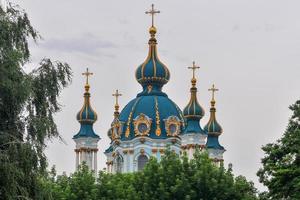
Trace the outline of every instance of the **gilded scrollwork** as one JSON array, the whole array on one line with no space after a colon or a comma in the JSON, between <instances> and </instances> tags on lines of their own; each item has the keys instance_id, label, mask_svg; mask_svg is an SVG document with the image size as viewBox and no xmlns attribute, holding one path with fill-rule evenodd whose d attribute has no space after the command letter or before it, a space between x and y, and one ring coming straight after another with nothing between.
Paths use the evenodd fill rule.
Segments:
<instances>
[{"instance_id":1,"label":"gilded scrollwork","mask_svg":"<svg viewBox=\"0 0 300 200\"><path fill-rule=\"evenodd\" d=\"M167 136L178 136L180 132L180 127L182 123L177 116L171 116L164 120L165 122L165 127L167 134Z\"/></svg>"},{"instance_id":2,"label":"gilded scrollwork","mask_svg":"<svg viewBox=\"0 0 300 200\"><path fill-rule=\"evenodd\" d=\"M136 136L148 136L151 128L152 119L145 115L145 114L142 113L136 117L133 121L134 125L134 131Z\"/></svg>"},{"instance_id":3,"label":"gilded scrollwork","mask_svg":"<svg viewBox=\"0 0 300 200\"><path fill-rule=\"evenodd\" d=\"M119 139L120 139L122 131L122 124L118 119L117 117L111 125L111 129L110 130L111 134L111 138L112 140Z\"/></svg>"}]
</instances>

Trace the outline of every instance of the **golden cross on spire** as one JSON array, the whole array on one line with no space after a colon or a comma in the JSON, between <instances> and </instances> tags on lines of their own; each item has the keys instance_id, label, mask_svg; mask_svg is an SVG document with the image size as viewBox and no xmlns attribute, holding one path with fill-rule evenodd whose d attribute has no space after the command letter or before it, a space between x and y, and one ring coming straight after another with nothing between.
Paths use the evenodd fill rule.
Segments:
<instances>
[{"instance_id":1,"label":"golden cross on spire","mask_svg":"<svg viewBox=\"0 0 300 200\"><path fill-rule=\"evenodd\" d=\"M192 69L193 73L193 79L195 79L195 73L196 69L197 69L201 68L198 66L197 67L194 60L193 63L192 67L188 67L188 69Z\"/></svg>"},{"instance_id":2,"label":"golden cross on spire","mask_svg":"<svg viewBox=\"0 0 300 200\"><path fill-rule=\"evenodd\" d=\"M214 96L216 91L219 91L219 89L215 88L215 87L214 83L210 89L208 89L208 91L212 91L212 101L214 101Z\"/></svg>"},{"instance_id":3,"label":"golden cross on spire","mask_svg":"<svg viewBox=\"0 0 300 200\"><path fill-rule=\"evenodd\" d=\"M154 9L154 4L151 5L151 10L145 12L145 14L150 14L152 17L152 27L154 27L154 15L160 13L160 11Z\"/></svg>"},{"instance_id":4,"label":"golden cross on spire","mask_svg":"<svg viewBox=\"0 0 300 200\"><path fill-rule=\"evenodd\" d=\"M86 72L82 73L82 75L86 76L86 82L87 86L89 84L88 80L89 82L89 76L93 75L93 73L88 71L90 70L88 69L87 67Z\"/></svg>"},{"instance_id":5,"label":"golden cross on spire","mask_svg":"<svg viewBox=\"0 0 300 200\"><path fill-rule=\"evenodd\" d=\"M118 105L118 98L123 95L121 93L120 94L118 90L115 90L117 91L113 94L111 95L114 96L116 99L116 105Z\"/></svg>"}]
</instances>

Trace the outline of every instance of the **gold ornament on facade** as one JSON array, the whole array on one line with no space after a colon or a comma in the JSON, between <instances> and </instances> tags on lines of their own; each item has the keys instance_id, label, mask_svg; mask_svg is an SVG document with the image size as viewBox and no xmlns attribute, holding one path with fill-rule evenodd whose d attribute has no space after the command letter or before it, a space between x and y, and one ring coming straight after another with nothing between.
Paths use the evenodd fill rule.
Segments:
<instances>
[{"instance_id":1,"label":"gold ornament on facade","mask_svg":"<svg viewBox=\"0 0 300 200\"><path fill-rule=\"evenodd\" d=\"M157 136L160 136L161 135L160 120L159 112L158 108L158 104L157 97L155 97L155 103L156 117L156 130L155 132Z\"/></svg>"},{"instance_id":2,"label":"gold ornament on facade","mask_svg":"<svg viewBox=\"0 0 300 200\"><path fill-rule=\"evenodd\" d=\"M151 125L152 121L153 120L144 114L142 113L136 117L133 121L134 127L135 136L148 136L150 133Z\"/></svg>"},{"instance_id":3,"label":"gold ornament on facade","mask_svg":"<svg viewBox=\"0 0 300 200\"><path fill-rule=\"evenodd\" d=\"M153 85L148 85L147 90L148 88L148 93L150 93L151 92L153 87L151 86Z\"/></svg>"},{"instance_id":4,"label":"gold ornament on facade","mask_svg":"<svg viewBox=\"0 0 300 200\"><path fill-rule=\"evenodd\" d=\"M132 150L131 148L129 151L129 154L133 154L134 152L133 148Z\"/></svg>"},{"instance_id":5,"label":"gold ornament on facade","mask_svg":"<svg viewBox=\"0 0 300 200\"><path fill-rule=\"evenodd\" d=\"M178 136L180 132L180 127L182 123L178 118L177 116L171 116L166 119L165 120L165 127L167 134L167 136Z\"/></svg>"},{"instance_id":6,"label":"gold ornament on facade","mask_svg":"<svg viewBox=\"0 0 300 200\"><path fill-rule=\"evenodd\" d=\"M135 108L137 103L139 102L140 98L138 98L135 102L132 108L127 121L127 125L126 123L127 127L125 132L125 136L128 137L129 137L130 131L130 123L132 119L133 112Z\"/></svg>"},{"instance_id":7,"label":"gold ornament on facade","mask_svg":"<svg viewBox=\"0 0 300 200\"><path fill-rule=\"evenodd\" d=\"M152 153L157 153L158 151L158 149L154 148L153 150L152 148Z\"/></svg>"}]
</instances>

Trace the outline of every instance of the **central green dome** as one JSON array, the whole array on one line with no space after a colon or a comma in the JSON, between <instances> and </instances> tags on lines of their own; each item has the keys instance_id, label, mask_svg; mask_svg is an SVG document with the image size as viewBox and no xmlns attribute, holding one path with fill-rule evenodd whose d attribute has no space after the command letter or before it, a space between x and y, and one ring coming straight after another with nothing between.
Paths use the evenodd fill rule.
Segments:
<instances>
[{"instance_id":1,"label":"central green dome","mask_svg":"<svg viewBox=\"0 0 300 200\"><path fill-rule=\"evenodd\" d=\"M149 50L148 55L146 59L137 69L135 75L138 82L144 87L149 85L159 87L161 87L169 81L170 77L170 73L166 65L161 62L158 57L157 52L157 41L155 37L156 29L156 28L152 26L149 31L151 36L148 43L149 45Z\"/></svg>"},{"instance_id":2,"label":"central green dome","mask_svg":"<svg viewBox=\"0 0 300 200\"><path fill-rule=\"evenodd\" d=\"M169 81L170 77L170 73L166 65L159 60L157 53L157 41L155 37L156 28L152 26L149 31L151 36L148 43L149 45L149 50L147 59L137 68L135 75L137 80L143 87L143 91L138 94L136 98L129 102L120 113L119 119L122 125L122 129L121 140L130 140L138 136L147 136L154 139L165 139L163 138L178 136L183 129L184 124L184 120L182 112L176 104L168 98L168 96L162 90L163 85Z\"/></svg>"}]
</instances>

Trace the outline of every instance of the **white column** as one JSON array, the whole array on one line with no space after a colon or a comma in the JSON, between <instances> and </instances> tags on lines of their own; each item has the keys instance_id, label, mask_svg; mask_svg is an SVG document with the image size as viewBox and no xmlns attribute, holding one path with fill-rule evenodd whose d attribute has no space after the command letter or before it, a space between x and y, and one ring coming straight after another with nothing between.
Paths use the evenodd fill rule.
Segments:
<instances>
[{"instance_id":1,"label":"white column","mask_svg":"<svg viewBox=\"0 0 300 200\"><path fill-rule=\"evenodd\" d=\"M87 163L88 161L88 166L91 171L92 167L92 152L89 150L87 154L88 159Z\"/></svg>"},{"instance_id":2,"label":"white column","mask_svg":"<svg viewBox=\"0 0 300 200\"><path fill-rule=\"evenodd\" d=\"M79 164L81 165L83 161L83 152L84 151L80 150L80 160Z\"/></svg>"},{"instance_id":3,"label":"white column","mask_svg":"<svg viewBox=\"0 0 300 200\"><path fill-rule=\"evenodd\" d=\"M133 172L134 171L133 166L134 168L133 163L133 153L130 153L129 156L129 165L128 163L129 167L129 172Z\"/></svg>"},{"instance_id":4,"label":"white column","mask_svg":"<svg viewBox=\"0 0 300 200\"><path fill-rule=\"evenodd\" d=\"M123 172L126 172L124 173L128 172L128 153L123 155L124 160L123 165Z\"/></svg>"},{"instance_id":5,"label":"white column","mask_svg":"<svg viewBox=\"0 0 300 200\"><path fill-rule=\"evenodd\" d=\"M75 169L77 170L78 169L79 161L79 153L76 149L76 164Z\"/></svg>"},{"instance_id":6,"label":"white column","mask_svg":"<svg viewBox=\"0 0 300 200\"><path fill-rule=\"evenodd\" d=\"M94 153L94 169L96 176L98 172L97 171L97 150L95 150Z\"/></svg>"}]
</instances>

